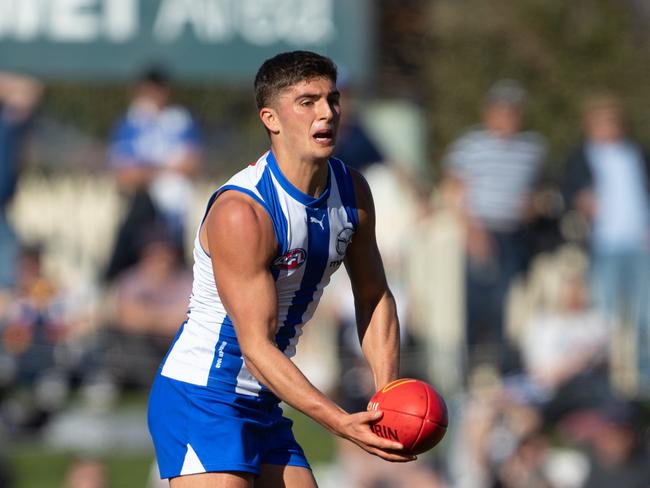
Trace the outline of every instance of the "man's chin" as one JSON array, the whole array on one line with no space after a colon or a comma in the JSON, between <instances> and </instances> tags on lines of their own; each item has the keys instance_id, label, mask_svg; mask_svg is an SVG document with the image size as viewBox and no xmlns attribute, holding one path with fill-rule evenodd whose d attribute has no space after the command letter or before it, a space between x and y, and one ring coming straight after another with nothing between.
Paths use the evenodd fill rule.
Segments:
<instances>
[{"instance_id":1,"label":"man's chin","mask_svg":"<svg viewBox=\"0 0 650 488\"><path fill-rule=\"evenodd\" d=\"M315 151L315 156L319 159L328 159L333 156L333 155L335 151L335 146L336 145L332 144L330 145L317 147Z\"/></svg>"}]
</instances>

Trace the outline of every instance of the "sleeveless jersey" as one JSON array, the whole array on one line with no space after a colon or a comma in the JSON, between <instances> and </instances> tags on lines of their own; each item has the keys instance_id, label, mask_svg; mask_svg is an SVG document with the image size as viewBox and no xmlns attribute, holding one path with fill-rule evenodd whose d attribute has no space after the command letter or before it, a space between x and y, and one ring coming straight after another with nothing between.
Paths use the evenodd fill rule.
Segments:
<instances>
[{"instance_id":1,"label":"sleeveless jersey","mask_svg":"<svg viewBox=\"0 0 650 488\"><path fill-rule=\"evenodd\" d=\"M339 160L331 158L329 162L327 186L320 196L315 198L301 192L290 183L281 172L273 153L269 151L256 162L236 174L211 196L204 217L217 197L225 191L240 191L250 196L267 211L272 222L277 242L278 255L272 260L270 271L275 280L278 304L278 325L275 338L277 346L288 358L293 356L304 324L312 317L323 291L331 276L342 264L347 247L356 229L358 221L352 177L347 166ZM247 368L239 347L233 324L220 299L214 277L210 257L202 247L197 233L194 246L194 280L187 319L179 331L162 365L161 375L219 391L230 401L249 399L256 401L278 402L277 397L255 379Z\"/></svg>"}]
</instances>

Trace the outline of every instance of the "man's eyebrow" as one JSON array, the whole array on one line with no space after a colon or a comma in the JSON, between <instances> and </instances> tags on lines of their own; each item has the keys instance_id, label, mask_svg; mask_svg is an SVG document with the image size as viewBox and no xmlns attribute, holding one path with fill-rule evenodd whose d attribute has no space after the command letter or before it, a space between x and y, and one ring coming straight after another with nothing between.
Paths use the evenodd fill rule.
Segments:
<instances>
[{"instance_id":1,"label":"man's eyebrow","mask_svg":"<svg viewBox=\"0 0 650 488\"><path fill-rule=\"evenodd\" d=\"M308 98L306 99L315 99L313 100L320 98L320 94L315 93L311 92L302 92L304 93L299 93L295 98L296 100Z\"/></svg>"},{"instance_id":2,"label":"man's eyebrow","mask_svg":"<svg viewBox=\"0 0 650 488\"><path fill-rule=\"evenodd\" d=\"M305 99L309 99L316 100L320 98L321 94L320 93L308 92L302 92L304 93L299 93L295 98L295 100ZM340 92L337 90L333 90L326 95L327 98L335 97L338 98L340 97Z\"/></svg>"}]
</instances>

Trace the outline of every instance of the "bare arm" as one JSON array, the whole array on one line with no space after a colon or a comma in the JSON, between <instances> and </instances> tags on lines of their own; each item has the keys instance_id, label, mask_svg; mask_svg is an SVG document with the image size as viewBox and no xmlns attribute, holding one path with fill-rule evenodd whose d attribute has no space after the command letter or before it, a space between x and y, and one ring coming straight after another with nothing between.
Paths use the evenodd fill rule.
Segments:
<instances>
[{"instance_id":1,"label":"bare arm","mask_svg":"<svg viewBox=\"0 0 650 488\"><path fill-rule=\"evenodd\" d=\"M190 178L195 176L200 168L202 154L198 148L188 148L179 155L172 158L167 167L161 168L155 165L149 164L141 165L137 161L127 160L122 160L116 163L114 171L118 187L127 193L131 193L139 190L146 189L153 179L162 171L170 171L176 173L182 174Z\"/></svg>"},{"instance_id":2,"label":"bare arm","mask_svg":"<svg viewBox=\"0 0 650 488\"><path fill-rule=\"evenodd\" d=\"M399 377L399 352L400 346L399 325L394 298L388 286L375 235L375 211L370 189L364 178L358 173L354 173L355 181L355 192L358 210L359 224L355 234L347 250L345 264L350 277L354 296L358 331L363 353L372 369L376 390Z\"/></svg>"},{"instance_id":3,"label":"bare arm","mask_svg":"<svg viewBox=\"0 0 650 488\"><path fill-rule=\"evenodd\" d=\"M184 150L179 152L179 154L173 156L168 162L168 167L174 171L185 175L190 178L196 176L196 175L201 167L202 157L202 151L197 147L186 147Z\"/></svg>"},{"instance_id":4,"label":"bare arm","mask_svg":"<svg viewBox=\"0 0 650 488\"><path fill-rule=\"evenodd\" d=\"M129 163L121 162L114 171L117 184L120 189L128 193L133 193L140 190L146 189L155 175L157 169L149 165L140 165L136 162L130 161Z\"/></svg>"},{"instance_id":5,"label":"bare arm","mask_svg":"<svg viewBox=\"0 0 650 488\"><path fill-rule=\"evenodd\" d=\"M275 285L269 266L275 252L276 242L271 222L265 211L248 197L238 192L227 192L218 198L209 213L202 234L202 239L209 249L219 293L225 307L234 324L239 344L247 366L255 377L288 404L309 416L337 435L349 439L367 451L390 461L408 461L409 457L386 451L401 448L399 443L385 440L371 432L368 423L381 417L371 412L348 414L312 385L296 366L277 348L274 338L277 326L277 297Z\"/></svg>"}]
</instances>

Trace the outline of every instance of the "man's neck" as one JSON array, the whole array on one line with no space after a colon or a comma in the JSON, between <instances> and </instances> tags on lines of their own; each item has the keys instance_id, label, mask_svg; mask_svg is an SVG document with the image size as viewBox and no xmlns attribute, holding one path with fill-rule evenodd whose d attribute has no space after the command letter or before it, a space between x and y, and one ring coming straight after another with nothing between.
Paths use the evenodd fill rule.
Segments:
<instances>
[{"instance_id":1,"label":"man's neck","mask_svg":"<svg viewBox=\"0 0 650 488\"><path fill-rule=\"evenodd\" d=\"M327 159L319 160L306 160L294 157L287 151L283 151L282 148L272 147L272 151L283 174L292 185L305 194L315 197L320 196L327 186L328 172L328 168Z\"/></svg>"}]
</instances>

